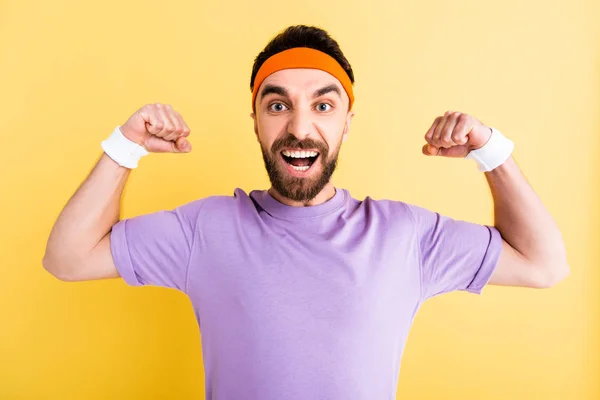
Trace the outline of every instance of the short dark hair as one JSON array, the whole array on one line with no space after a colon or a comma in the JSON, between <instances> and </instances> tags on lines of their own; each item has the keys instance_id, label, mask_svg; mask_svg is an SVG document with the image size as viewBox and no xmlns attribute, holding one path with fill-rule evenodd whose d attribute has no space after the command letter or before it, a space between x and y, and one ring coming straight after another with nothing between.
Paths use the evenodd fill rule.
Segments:
<instances>
[{"instance_id":1,"label":"short dark hair","mask_svg":"<svg viewBox=\"0 0 600 400\"><path fill-rule=\"evenodd\" d=\"M252 71L250 83L250 90L253 91L255 78L259 69L267 59L276 54L289 49L299 47L309 47L323 52L334 58L342 67L349 77L351 82L354 83L354 75L350 64L344 55L337 42L324 30L315 26L299 25L295 25L287 28L272 39L255 59Z\"/></svg>"}]
</instances>

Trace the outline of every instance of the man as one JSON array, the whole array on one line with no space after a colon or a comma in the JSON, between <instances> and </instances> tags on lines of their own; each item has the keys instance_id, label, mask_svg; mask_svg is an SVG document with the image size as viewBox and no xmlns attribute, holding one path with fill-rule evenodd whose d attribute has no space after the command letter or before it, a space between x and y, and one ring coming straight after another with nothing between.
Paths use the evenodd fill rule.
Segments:
<instances>
[{"instance_id":1,"label":"man","mask_svg":"<svg viewBox=\"0 0 600 400\"><path fill-rule=\"evenodd\" d=\"M487 178L494 200L495 226L488 226L455 220L417 206L392 200L353 199L347 190L335 187L330 181L342 143L348 134L353 116L353 70L336 43L323 29L294 25L276 36L256 58L251 79L254 129L272 186L269 190L246 193L238 188L232 196L210 196L170 210L119 221L119 202L127 178L139 158L153 152L190 152L189 129L181 115L168 105L152 104L140 108L102 144L104 152L91 174L65 206L50 235L43 264L51 274L68 282L121 276L130 285L156 285L179 289L190 296L202 334L207 399L394 399L400 362L408 330L421 304L436 295L457 290L480 293L486 284L549 288L567 276L568 268L562 237L553 220L510 157L514 144L498 131L461 112L448 112L435 119L425 135L424 154L474 159Z\"/></svg>"}]
</instances>

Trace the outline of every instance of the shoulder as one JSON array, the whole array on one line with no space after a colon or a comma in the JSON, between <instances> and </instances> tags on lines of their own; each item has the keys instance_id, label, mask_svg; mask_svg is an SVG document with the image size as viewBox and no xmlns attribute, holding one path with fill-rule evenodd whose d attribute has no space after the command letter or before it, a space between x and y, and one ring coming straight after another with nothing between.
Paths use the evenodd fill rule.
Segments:
<instances>
[{"instance_id":1,"label":"shoulder","mask_svg":"<svg viewBox=\"0 0 600 400\"><path fill-rule=\"evenodd\" d=\"M213 195L197 199L184 204L176 208L175 211L190 221L196 222L200 219L204 220L218 220L223 221L224 218L231 218L237 215L242 214L255 213L256 209L255 205L250 195L240 188L236 188L231 195Z\"/></svg>"},{"instance_id":2,"label":"shoulder","mask_svg":"<svg viewBox=\"0 0 600 400\"><path fill-rule=\"evenodd\" d=\"M353 199L355 205L355 209L364 213L371 219L379 219L387 221L387 225L394 225L398 224L405 228L410 224L418 231L423 231L430 230L438 224L445 218L437 212L416 204L405 201L390 199L378 199L368 196L361 200Z\"/></svg>"},{"instance_id":3,"label":"shoulder","mask_svg":"<svg viewBox=\"0 0 600 400\"><path fill-rule=\"evenodd\" d=\"M368 196L361 200L352 199L356 208L375 215L381 216L414 220L415 218L414 213L420 210L426 210L409 203L403 201L390 199L378 199Z\"/></svg>"}]
</instances>

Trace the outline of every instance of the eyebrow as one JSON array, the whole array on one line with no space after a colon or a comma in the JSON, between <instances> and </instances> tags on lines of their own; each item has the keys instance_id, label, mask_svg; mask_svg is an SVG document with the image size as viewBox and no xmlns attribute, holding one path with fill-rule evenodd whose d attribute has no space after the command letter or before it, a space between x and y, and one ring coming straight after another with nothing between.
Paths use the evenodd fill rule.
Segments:
<instances>
[{"instance_id":1,"label":"eyebrow","mask_svg":"<svg viewBox=\"0 0 600 400\"><path fill-rule=\"evenodd\" d=\"M341 99L341 92L337 84L331 84L329 85L318 90L314 92L313 97L314 98L316 98L332 92L336 93Z\"/></svg>"},{"instance_id":2,"label":"eyebrow","mask_svg":"<svg viewBox=\"0 0 600 400\"><path fill-rule=\"evenodd\" d=\"M267 84L262 90L260 95L261 101L265 97L270 94L277 94L286 97L288 97L288 93L286 89L283 87L270 84Z\"/></svg>"},{"instance_id":3,"label":"eyebrow","mask_svg":"<svg viewBox=\"0 0 600 400\"><path fill-rule=\"evenodd\" d=\"M270 94L277 94L285 97L289 97L288 92L284 87L270 84L267 84L262 90L260 95L261 101L265 97ZM316 98L332 92L336 93L341 99L341 91L337 84L331 84L317 90L313 94L313 98Z\"/></svg>"}]
</instances>

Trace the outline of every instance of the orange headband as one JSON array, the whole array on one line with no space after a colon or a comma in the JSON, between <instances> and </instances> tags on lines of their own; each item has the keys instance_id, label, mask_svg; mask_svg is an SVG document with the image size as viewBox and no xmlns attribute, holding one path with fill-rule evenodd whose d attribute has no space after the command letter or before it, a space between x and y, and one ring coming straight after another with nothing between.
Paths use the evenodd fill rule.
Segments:
<instances>
[{"instance_id":1,"label":"orange headband","mask_svg":"<svg viewBox=\"0 0 600 400\"><path fill-rule=\"evenodd\" d=\"M297 47L283 51L272 56L265 61L257 73L255 78L252 96L252 108L255 113L255 102L258 91L262 83L269 75L280 70L296 68L309 68L322 70L330 74L340 81L350 100L350 110L354 101L352 83L347 73L335 59L327 54L312 48L302 47Z\"/></svg>"}]
</instances>

